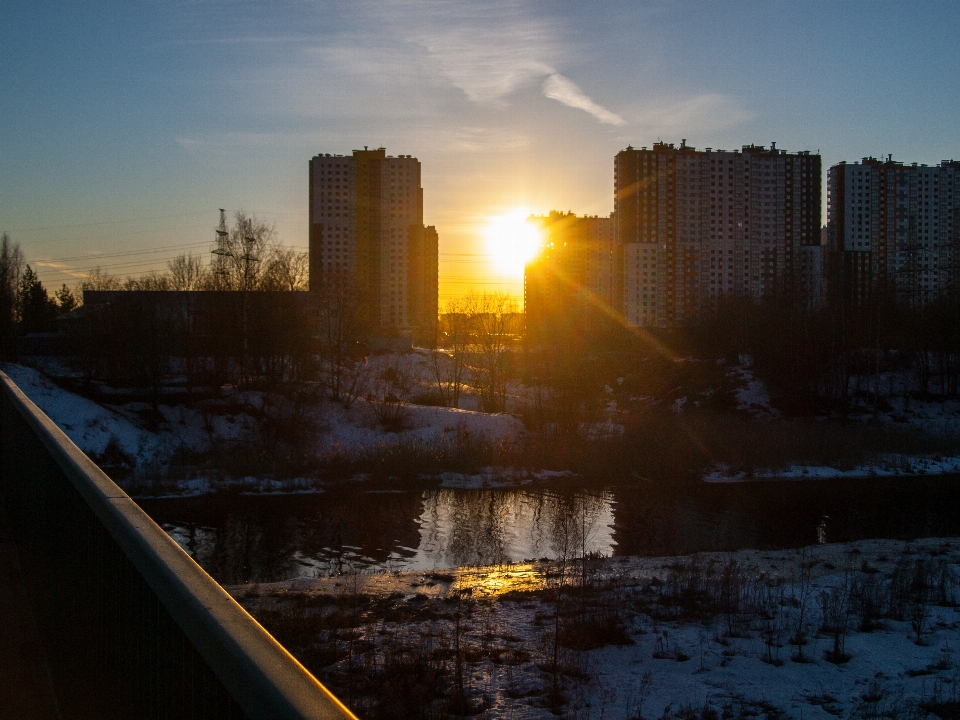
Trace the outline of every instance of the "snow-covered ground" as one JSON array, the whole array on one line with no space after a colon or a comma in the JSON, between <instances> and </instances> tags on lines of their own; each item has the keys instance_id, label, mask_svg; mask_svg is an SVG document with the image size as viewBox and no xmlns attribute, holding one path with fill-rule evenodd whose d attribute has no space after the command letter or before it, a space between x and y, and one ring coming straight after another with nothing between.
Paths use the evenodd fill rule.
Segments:
<instances>
[{"instance_id":1,"label":"snow-covered ground","mask_svg":"<svg viewBox=\"0 0 960 720\"><path fill-rule=\"evenodd\" d=\"M221 400L192 405L159 405L161 419L157 431L149 431L141 416L150 407L142 402L123 402L123 395L117 395L118 404L102 405L65 390L34 368L4 362L0 367L69 437L82 450L95 459L104 457L115 448L131 463L132 477L163 467L177 452L205 453L218 444L256 442L258 430L255 414L270 410L271 396L257 392L234 392ZM404 415L403 430L388 433L380 427L370 403L361 397L349 408L322 399L309 412L314 433L313 446L317 453L335 452L345 454L389 443L424 443L443 442L454 437L496 441L518 439L524 431L522 423L510 414L488 414L460 409L403 404L401 411ZM303 479L279 482L253 477L219 478L216 482L204 477L171 478L164 486L179 494L198 494L229 485L238 485L265 492L305 489L309 482ZM499 482L510 485L533 476L513 477L510 470L491 470L476 476L444 477L444 482L461 487L483 487Z\"/></svg>"},{"instance_id":2,"label":"snow-covered ground","mask_svg":"<svg viewBox=\"0 0 960 720\"><path fill-rule=\"evenodd\" d=\"M220 400L190 405L160 405L161 421L156 431L149 430L141 417L150 407L141 402L123 402L124 394L115 394L117 404L102 405L64 390L37 369L20 365L2 364L3 371L91 457L109 462L112 453L126 458L132 478L155 474L179 452L202 454L221 444L257 442L258 429L255 414L271 411L272 396L258 392L232 392ZM372 404L361 397L348 408L323 399L308 413L314 432L313 446L318 453L348 454L392 443L442 443L454 439L517 440L525 433L522 422L511 414L486 414L471 410L404 404L400 409L405 419L399 432L386 432L377 420ZM960 472L960 456L891 454L851 469L798 464L783 468L755 469L751 475L718 462L702 478L708 482L740 482L762 479L788 480L911 476ZM960 433L960 401L933 402L891 396L890 409L869 415L884 422L940 434ZM264 477L205 477L202 473L165 479L162 492L197 495L233 484L258 492L302 491L318 487L318 478L278 482ZM749 358L741 358L741 363L728 369L727 376L733 384L736 409L763 421L776 421L781 415L772 405L765 384L754 376ZM517 485L550 478L540 473L496 467L469 474L445 472L438 478L444 487L473 488ZM623 432L616 400L608 402L610 419L583 429L588 436L615 437ZM406 359L424 383L429 369L421 353ZM673 403L677 412L683 412L687 398L682 396ZM373 363L389 362L379 356ZM51 371L65 372L53 364Z\"/></svg>"},{"instance_id":3,"label":"snow-covered ground","mask_svg":"<svg viewBox=\"0 0 960 720\"><path fill-rule=\"evenodd\" d=\"M103 456L109 446L114 445L127 455L138 458L143 462L153 461L170 449L164 447L164 438L143 429L126 413L118 408L107 408L87 399L63 390L38 371L21 365L2 363L0 368L37 406L57 424L84 453L93 457Z\"/></svg>"},{"instance_id":4,"label":"snow-covered ground","mask_svg":"<svg viewBox=\"0 0 960 720\"><path fill-rule=\"evenodd\" d=\"M752 359L748 356L741 356L740 364L731 368L728 374L736 379L738 386L735 391L738 410L746 412L758 418L775 419L780 417L781 413L772 406L768 390L765 383L754 375L752 368Z\"/></svg>"},{"instance_id":5,"label":"snow-covered ground","mask_svg":"<svg viewBox=\"0 0 960 720\"><path fill-rule=\"evenodd\" d=\"M788 467L757 469L750 473L732 467L719 461L701 477L705 482L724 483L760 480L800 480L846 478L895 477L960 473L960 456L948 456L928 454L886 454L853 468L837 468L823 465L795 464ZM960 402L949 400L924 401L909 397L905 394L886 397L890 408L883 410L859 411L854 407L850 419L854 423L859 418L895 426L907 427L935 436L960 435ZM760 421L776 421L783 415L773 406L765 383L753 374L751 358L744 356L739 364L730 368L726 374L735 384L734 394L737 410L748 414ZM898 387L891 379L885 378L879 387ZM851 379L851 393L856 389L856 379Z\"/></svg>"},{"instance_id":6,"label":"snow-covered ground","mask_svg":"<svg viewBox=\"0 0 960 720\"><path fill-rule=\"evenodd\" d=\"M593 584L607 587L608 601L624 620L632 644L610 645L587 651L561 650L563 707L566 718L658 718L692 708L696 717L706 717L704 705L731 717L852 718L927 718L923 703L954 701L960 696L960 613L958 607L960 540L928 539L910 543L888 540L817 546L798 551L711 553L685 558L616 558L593 562ZM357 593L380 600L366 604L354 638L364 654L349 661L362 669L379 654L414 637L430 639L442 657L444 638L453 638L457 594L465 598L461 643L469 660L465 671L471 695L490 704L480 718L551 718L548 690L552 687L553 603L545 588L556 584L544 563L428 573L388 573L227 588L269 627L276 614L305 607L332 613ZM740 596L741 610L696 610L712 591L723 597L724 587ZM835 643L828 614L838 612L847 626L842 662L827 659ZM801 663L791 639L802 619L808 634ZM578 578L574 572L567 605L576 608ZM910 595L921 571L927 572L923 594ZM901 590L908 596L901 608L893 607ZM345 660L324 672L343 673ZM404 616L421 618L407 623L389 620ZM301 636L304 648L312 640Z\"/></svg>"},{"instance_id":7,"label":"snow-covered ground","mask_svg":"<svg viewBox=\"0 0 960 720\"><path fill-rule=\"evenodd\" d=\"M562 652L564 712L581 718L656 718L693 707L701 718L705 703L721 713L729 705L734 716L817 718L926 717L920 702L960 700L960 616L955 607L960 587L960 541L931 539L909 543L879 540L794 551L705 554L692 558L615 558L594 562L596 598L606 597L623 620L631 644ZM451 601L460 596L469 599L464 641L472 650L467 683L472 696L490 702L483 718L551 718L545 694L551 680L550 657L555 565L535 564L330 578L229 589L269 626L270 612L303 607L305 597L329 596L320 607L332 608L351 588L394 602L405 609L433 606L431 619L365 621L355 637L374 653L392 640L414 635L440 643L451 636ZM1 369L86 453L96 458L117 452L133 460L135 472L165 464L180 451L204 452L220 442L241 442L257 434L255 415L273 400L263 393L237 393L199 406L161 405L158 431L145 428L143 403L98 404L64 390L35 369L6 363ZM326 401L314 411L315 442L318 450L348 452L392 441L428 442L467 436L509 440L522 436L523 425L513 416L405 404L406 421L402 432L385 433L364 399L347 409ZM768 473L770 478L802 479L960 472L960 457L896 455L850 470L800 465ZM864 587L873 582L878 604L895 595L895 583L913 582L903 574L926 563L937 572L949 596L878 613L875 629L861 633ZM696 618L684 617L683 595L670 595L677 588L716 588L731 567L764 611L729 614L715 609ZM879 414L881 420L939 432L957 432L960 405L891 398L892 409ZM445 487L481 487L554 479L558 473L518 473L506 468L488 468L473 474L443 473L439 479ZM771 421L777 417L763 385L743 362L735 368L737 409ZM845 662L833 663L825 658L834 641L827 632L817 634L832 606L845 593L850 627ZM311 492L319 488L312 477L281 481L240 476L228 481L256 492ZM805 662L795 662L789 640L801 607L809 612ZM195 494L224 486L201 476L178 479L177 492ZM718 483L748 479L720 465L705 478ZM808 585L803 578L803 567L811 569ZM850 590L859 582L859 601Z\"/></svg>"}]
</instances>

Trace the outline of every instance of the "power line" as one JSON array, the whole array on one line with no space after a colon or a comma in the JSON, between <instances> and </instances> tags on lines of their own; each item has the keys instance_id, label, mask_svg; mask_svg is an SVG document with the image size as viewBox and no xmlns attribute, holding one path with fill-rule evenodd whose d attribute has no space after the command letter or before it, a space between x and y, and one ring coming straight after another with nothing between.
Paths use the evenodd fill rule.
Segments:
<instances>
[{"instance_id":1,"label":"power line","mask_svg":"<svg viewBox=\"0 0 960 720\"><path fill-rule=\"evenodd\" d=\"M154 254L168 250L194 248L205 247L209 246L210 242L196 242L186 244L163 246L150 250L135 250L112 253L93 256L87 255L57 258L47 258L35 260L38 263L66 262L92 260L103 258L109 258L147 254Z\"/></svg>"},{"instance_id":2,"label":"power line","mask_svg":"<svg viewBox=\"0 0 960 720\"><path fill-rule=\"evenodd\" d=\"M159 216L147 218L140 218L125 220L106 221L94 223L83 223L54 226L48 226L28 228L16 228L8 231L12 233L17 232L26 232L87 227L96 227L123 224L127 224L183 217L190 217L208 214L209 211Z\"/></svg>"},{"instance_id":3,"label":"power line","mask_svg":"<svg viewBox=\"0 0 960 720\"><path fill-rule=\"evenodd\" d=\"M99 227L115 225L143 223L174 218L193 217L210 214L208 209L202 211L156 216L96 222L68 224L64 225L15 228L7 231L11 233L18 232L29 232L90 227ZM262 211L250 211L251 215L266 215L296 217L307 216L307 212L288 212Z\"/></svg>"}]
</instances>

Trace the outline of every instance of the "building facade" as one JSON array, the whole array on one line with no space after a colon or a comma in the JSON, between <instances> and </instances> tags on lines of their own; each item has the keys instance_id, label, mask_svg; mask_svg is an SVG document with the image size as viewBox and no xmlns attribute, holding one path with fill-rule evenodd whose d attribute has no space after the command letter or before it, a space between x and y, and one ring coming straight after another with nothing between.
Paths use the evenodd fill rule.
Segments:
<instances>
[{"instance_id":1,"label":"building facade","mask_svg":"<svg viewBox=\"0 0 960 720\"><path fill-rule=\"evenodd\" d=\"M609 317L618 305L615 299L614 226L612 217L578 216L572 213L552 211L546 216L532 216L527 220L538 227L543 240L542 250L524 269L524 303L527 334L535 341L562 336L562 327L574 322L582 331L584 323L595 326L603 317Z\"/></svg>"},{"instance_id":2,"label":"building facade","mask_svg":"<svg viewBox=\"0 0 960 720\"><path fill-rule=\"evenodd\" d=\"M892 294L897 301L912 305L926 304L942 296L960 292L960 161L943 161L939 166L905 165L889 157L884 161L869 157L858 163L839 163L828 170L828 217L826 247L828 260L828 278L832 300L858 304L868 302L879 293Z\"/></svg>"},{"instance_id":3,"label":"building facade","mask_svg":"<svg viewBox=\"0 0 960 720\"><path fill-rule=\"evenodd\" d=\"M766 298L778 292L800 293L808 303L819 304L821 266L820 221L821 156L807 152L788 153L775 147L744 146L741 151L697 150L683 142L678 146L657 142L651 149L627 147L615 159L615 227L617 294L623 303L620 309L629 325L644 327L672 327L692 322L709 313L723 297Z\"/></svg>"},{"instance_id":4,"label":"building facade","mask_svg":"<svg viewBox=\"0 0 960 720\"><path fill-rule=\"evenodd\" d=\"M387 332L422 333L436 322L438 305L438 236L435 228L423 226L423 198L420 161L409 155L387 156L384 148L369 150L354 150L351 156L320 154L311 159L309 168L310 288L317 292L330 283L344 283L351 289L370 332L375 334Z\"/></svg>"}]
</instances>

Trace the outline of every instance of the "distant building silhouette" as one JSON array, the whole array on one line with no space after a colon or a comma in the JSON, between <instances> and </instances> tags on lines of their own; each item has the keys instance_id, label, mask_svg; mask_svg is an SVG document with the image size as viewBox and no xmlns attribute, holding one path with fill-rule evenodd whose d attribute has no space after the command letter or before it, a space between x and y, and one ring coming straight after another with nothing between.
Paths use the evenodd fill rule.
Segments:
<instances>
[{"instance_id":1,"label":"distant building silhouette","mask_svg":"<svg viewBox=\"0 0 960 720\"><path fill-rule=\"evenodd\" d=\"M548 216L532 216L527 220L540 228L544 243L542 250L525 268L524 283L524 302L527 336L535 342L564 338L570 330L582 331L587 327L593 327L616 312L614 249L614 229L612 217L579 217L575 214L551 211Z\"/></svg>"},{"instance_id":2,"label":"distant building silhouette","mask_svg":"<svg viewBox=\"0 0 960 720\"><path fill-rule=\"evenodd\" d=\"M383 147L373 150L354 150L351 156L320 154L311 159L309 166L310 289L317 292L330 283L345 283L352 289L369 333L376 335L400 333L424 333L436 323L438 312L438 236L435 227L424 227L420 161L410 156L387 156Z\"/></svg>"},{"instance_id":3,"label":"distant building silhouette","mask_svg":"<svg viewBox=\"0 0 960 720\"><path fill-rule=\"evenodd\" d=\"M791 293L816 306L819 302L822 260L820 238L821 186L821 157L808 152L788 153L775 147L743 146L742 151L697 150L683 142L678 146L656 142L651 149L629 147L617 154L615 161L615 228L618 294L627 324L642 327L671 327L695 321L712 310L722 297L766 298L778 292Z\"/></svg>"},{"instance_id":4,"label":"distant building silhouette","mask_svg":"<svg viewBox=\"0 0 960 720\"><path fill-rule=\"evenodd\" d=\"M899 302L914 306L926 304L941 296L960 292L960 161L943 161L939 166L905 165L889 156L885 161L867 156L859 163L841 163L830 168L828 174L827 274L832 300L858 305L873 301L880 294L888 294Z\"/></svg>"}]
</instances>

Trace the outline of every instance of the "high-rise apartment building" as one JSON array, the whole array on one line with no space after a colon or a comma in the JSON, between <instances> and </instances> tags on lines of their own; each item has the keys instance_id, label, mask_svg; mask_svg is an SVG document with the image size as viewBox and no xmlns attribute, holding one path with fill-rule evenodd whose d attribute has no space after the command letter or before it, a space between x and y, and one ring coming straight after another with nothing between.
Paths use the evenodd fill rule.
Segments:
<instances>
[{"instance_id":1,"label":"high-rise apartment building","mask_svg":"<svg viewBox=\"0 0 960 720\"><path fill-rule=\"evenodd\" d=\"M525 267L524 284L524 303L527 332L534 341L562 335L562 328L571 323L595 324L599 319L610 315L618 304L615 299L614 248L614 230L612 217L578 216L572 213L552 211L546 216L532 216L527 220L539 228L543 241L542 251Z\"/></svg>"},{"instance_id":2,"label":"high-rise apartment building","mask_svg":"<svg viewBox=\"0 0 960 720\"><path fill-rule=\"evenodd\" d=\"M744 146L741 151L697 150L683 142L678 146L657 142L651 149L627 147L615 159L615 227L618 291L627 323L634 326L669 327L691 322L709 312L721 298L736 296L760 299L781 291L802 294L808 302L818 303L821 268L820 223L821 156L807 152L788 153L775 147Z\"/></svg>"},{"instance_id":3,"label":"high-rise apartment building","mask_svg":"<svg viewBox=\"0 0 960 720\"><path fill-rule=\"evenodd\" d=\"M830 168L828 174L827 266L831 300L861 304L881 293L892 294L898 301L914 305L927 304L942 295L960 292L960 161L943 161L939 166L905 165L888 157L886 161L868 157L857 163L841 163Z\"/></svg>"},{"instance_id":4,"label":"high-rise apartment building","mask_svg":"<svg viewBox=\"0 0 960 720\"><path fill-rule=\"evenodd\" d=\"M424 227L420 161L409 155L387 156L384 148L353 150L352 156L321 154L311 159L309 168L310 290L321 290L326 282L345 283L352 289L369 332L374 334L399 331L416 333L425 331L436 322L438 311L438 237L435 227Z\"/></svg>"}]
</instances>

